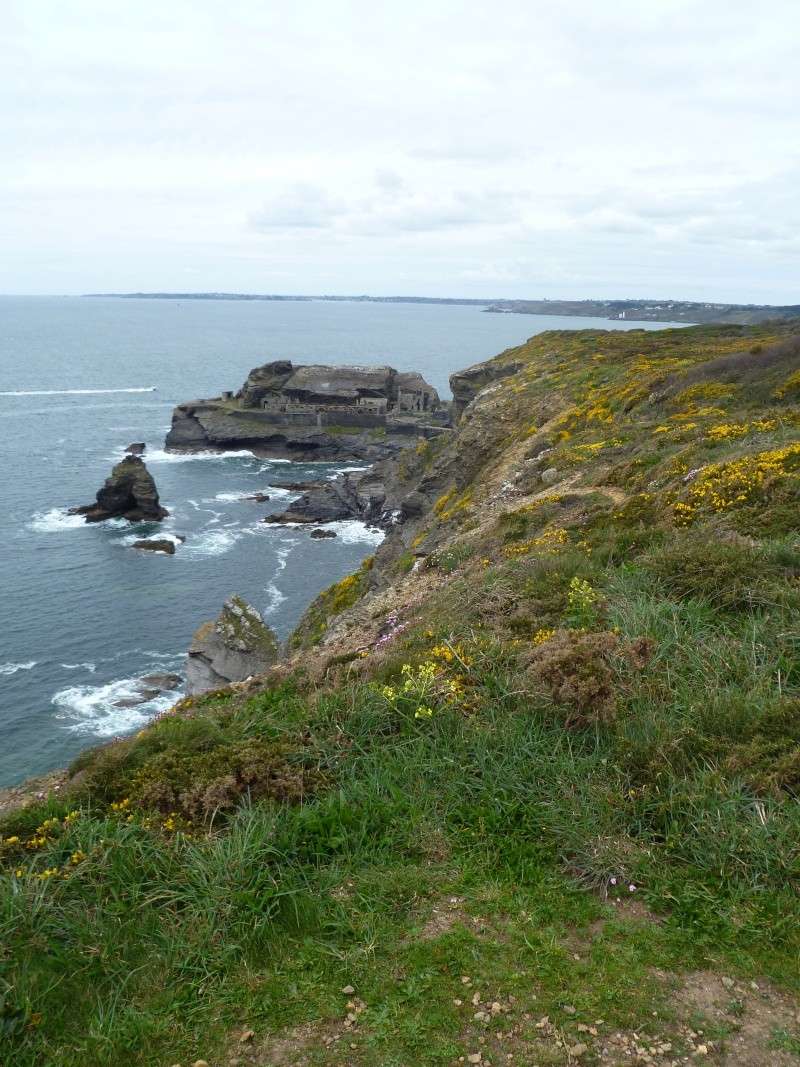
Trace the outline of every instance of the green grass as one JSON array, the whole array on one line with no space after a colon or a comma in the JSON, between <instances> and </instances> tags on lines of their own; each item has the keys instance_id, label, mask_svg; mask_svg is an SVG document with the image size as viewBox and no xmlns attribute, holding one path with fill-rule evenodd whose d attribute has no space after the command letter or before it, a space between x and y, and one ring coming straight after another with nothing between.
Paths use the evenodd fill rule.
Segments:
<instances>
[{"instance_id":1,"label":"green grass","mask_svg":"<svg viewBox=\"0 0 800 1067\"><path fill-rule=\"evenodd\" d=\"M8 816L0 827L0 1060L22 1067L227 1062L241 1029L253 1029L270 1063L269 1038L306 1026L297 1054L312 1064L449 1065L480 1047L495 1064L518 1042L517 1062L567 1063L566 1047L589 1040L591 1064L604 1034L668 1035L678 1055L689 1054L669 976L703 968L800 992L800 631L797 626L800 546L786 523L786 471L759 486L760 534L743 536L735 515L703 512L687 527L673 521L684 466L706 456L707 442L661 444L652 463L649 406L623 411L640 369L645 344L685 370L741 346L741 331L703 330L617 338L588 331L533 340L531 362L493 395L502 445L479 456L457 440L420 453L419 464L444 487L458 483L459 521L435 523L430 554L418 581L432 583L390 642L332 649L325 672L307 670L321 638L374 584L407 572L413 538L432 524L428 514L387 555L321 595L298 628L294 643L305 650L292 675L250 694L228 691L190 700L136 737L79 757L71 791ZM587 433L571 406L601 373L616 384L608 402L624 445L592 452L578 492L486 521L477 534L484 466L531 436L528 389L546 377L569 410L570 448ZM775 1028L773 1048L800 1056L792 1028ZM742 1004L706 1032L721 1041L745 1009ZM502 1008L487 1020L475 1020L474 993ZM346 985L355 987L356 1025L345 1033ZM623 486L628 500L615 504L602 487ZM762 445L738 441L738 457ZM601 1037L585 1038L599 1018Z\"/></svg>"}]
</instances>

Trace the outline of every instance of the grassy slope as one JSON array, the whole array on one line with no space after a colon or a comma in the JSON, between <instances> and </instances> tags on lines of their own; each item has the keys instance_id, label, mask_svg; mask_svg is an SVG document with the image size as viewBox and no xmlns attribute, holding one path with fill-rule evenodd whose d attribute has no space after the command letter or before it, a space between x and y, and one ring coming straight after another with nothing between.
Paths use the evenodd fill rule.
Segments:
<instances>
[{"instance_id":1,"label":"grassy slope","mask_svg":"<svg viewBox=\"0 0 800 1067\"><path fill-rule=\"evenodd\" d=\"M222 1063L450 1064L480 1052L484 1063L636 1062L627 1047L667 1064L704 1044L713 1063L749 1033L754 1047L730 1053L729 1063L792 1063L800 1050L794 995L800 990L798 625L800 446L800 356L776 326L634 333L548 333L498 358L521 368L477 398L453 440L422 447L402 460L402 478L436 504L390 537L357 582L322 595L297 633L303 652L259 685L194 699L129 741L81 757L71 793L10 815L0 829L0 1048L15 1065ZM719 1003L685 994L707 970Z\"/></svg>"}]
</instances>

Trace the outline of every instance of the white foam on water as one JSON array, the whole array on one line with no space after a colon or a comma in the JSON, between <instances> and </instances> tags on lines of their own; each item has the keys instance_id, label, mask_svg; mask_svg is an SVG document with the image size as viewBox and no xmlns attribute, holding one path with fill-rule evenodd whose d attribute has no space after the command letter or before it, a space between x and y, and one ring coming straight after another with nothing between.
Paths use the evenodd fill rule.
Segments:
<instances>
[{"instance_id":1,"label":"white foam on water","mask_svg":"<svg viewBox=\"0 0 800 1067\"><path fill-rule=\"evenodd\" d=\"M243 532L237 524L236 528L224 527L216 529L205 529L192 536L182 547L181 556L185 558L194 559L204 558L222 555L229 551L241 537Z\"/></svg>"},{"instance_id":2,"label":"white foam on water","mask_svg":"<svg viewBox=\"0 0 800 1067\"><path fill-rule=\"evenodd\" d=\"M266 586L265 591L270 599L262 614L266 616L271 614L287 599L287 595L281 591L277 583L278 576L286 569L288 558L296 545L301 542L297 539L291 539L276 547L275 551L277 558L277 567L272 579Z\"/></svg>"},{"instance_id":3,"label":"white foam on water","mask_svg":"<svg viewBox=\"0 0 800 1067\"><path fill-rule=\"evenodd\" d=\"M342 542L346 544L364 543L377 546L385 539L385 531L371 527L358 520L342 520L325 524L321 524L321 528L335 532Z\"/></svg>"},{"instance_id":4,"label":"white foam on water","mask_svg":"<svg viewBox=\"0 0 800 1067\"><path fill-rule=\"evenodd\" d=\"M274 581L270 581L265 588L265 592L269 598L267 605L262 609L262 616L267 616L271 614L287 599L286 595L278 587Z\"/></svg>"},{"instance_id":5,"label":"white foam on water","mask_svg":"<svg viewBox=\"0 0 800 1067\"><path fill-rule=\"evenodd\" d=\"M35 512L27 527L37 532L50 533L87 527L84 516L80 515L70 515L67 508L53 508L47 511Z\"/></svg>"},{"instance_id":6,"label":"white foam on water","mask_svg":"<svg viewBox=\"0 0 800 1067\"><path fill-rule=\"evenodd\" d=\"M81 669L86 670L92 673L96 672L96 664L89 661L85 662L72 664L68 663L62 663L61 667L68 670L74 670Z\"/></svg>"},{"instance_id":7,"label":"white foam on water","mask_svg":"<svg viewBox=\"0 0 800 1067\"><path fill-rule=\"evenodd\" d=\"M325 523L308 523L292 522L270 523L261 522L254 527L246 529L242 532L249 534L262 533L267 530L273 530L300 529L308 531L319 528L333 531L343 544L363 543L377 546L385 539L385 531L368 526L359 520L341 520Z\"/></svg>"},{"instance_id":8,"label":"white foam on water","mask_svg":"<svg viewBox=\"0 0 800 1067\"><path fill-rule=\"evenodd\" d=\"M234 458L242 458L251 459L255 458L254 453L248 449L236 450L214 451L209 450L194 452L169 452L163 449L146 450L144 457L147 463L182 463L200 460L207 460L219 461Z\"/></svg>"},{"instance_id":9,"label":"white foam on water","mask_svg":"<svg viewBox=\"0 0 800 1067\"><path fill-rule=\"evenodd\" d=\"M218 493L212 498L204 499L204 502L210 503L214 501L227 502L235 502L245 500L254 495L255 490L241 490L235 491Z\"/></svg>"},{"instance_id":10,"label":"white foam on water","mask_svg":"<svg viewBox=\"0 0 800 1067\"><path fill-rule=\"evenodd\" d=\"M56 390L10 391L0 392L0 396L39 396L96 395L127 393L150 393L156 391L156 386L151 387L122 388L110 389L78 389Z\"/></svg>"},{"instance_id":11,"label":"white foam on water","mask_svg":"<svg viewBox=\"0 0 800 1067\"><path fill-rule=\"evenodd\" d=\"M170 708L183 695L178 691L172 691L133 707L115 707L114 702L137 697L140 692L141 679L127 678L97 686L77 686L65 688L54 695L51 702L58 710L57 717L68 722L67 728L73 732L91 734L98 737L111 737L127 733L144 725L156 715Z\"/></svg>"},{"instance_id":12,"label":"white foam on water","mask_svg":"<svg viewBox=\"0 0 800 1067\"><path fill-rule=\"evenodd\" d=\"M165 532L160 531L153 535L145 537L140 532L126 535L122 537L115 539L115 543L123 547L130 547L140 540L163 540L172 542L177 547L183 543L178 536ZM157 551L153 554L166 554Z\"/></svg>"},{"instance_id":13,"label":"white foam on water","mask_svg":"<svg viewBox=\"0 0 800 1067\"><path fill-rule=\"evenodd\" d=\"M329 473L326 480L333 481L340 476L349 473L358 473L365 472L371 468L368 466L346 466L344 467L336 468Z\"/></svg>"},{"instance_id":14,"label":"white foam on water","mask_svg":"<svg viewBox=\"0 0 800 1067\"><path fill-rule=\"evenodd\" d=\"M20 671L26 671L30 670L37 664L36 660L24 662L8 662L0 665L0 676L10 676Z\"/></svg>"}]
</instances>

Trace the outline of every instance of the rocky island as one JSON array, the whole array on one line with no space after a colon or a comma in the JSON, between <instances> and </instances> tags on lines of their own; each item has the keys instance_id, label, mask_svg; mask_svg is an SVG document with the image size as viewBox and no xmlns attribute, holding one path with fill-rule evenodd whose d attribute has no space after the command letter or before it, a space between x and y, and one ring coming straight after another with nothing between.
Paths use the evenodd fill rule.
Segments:
<instances>
[{"instance_id":1,"label":"rocky island","mask_svg":"<svg viewBox=\"0 0 800 1067\"><path fill-rule=\"evenodd\" d=\"M299 460L360 461L373 462L393 456L417 438L433 438L450 425L449 409L432 386L417 372L402 373L389 366L350 366L294 365L288 360L278 360L253 369L239 392L182 403L174 410L165 445L171 451L249 449L258 455Z\"/></svg>"}]
</instances>

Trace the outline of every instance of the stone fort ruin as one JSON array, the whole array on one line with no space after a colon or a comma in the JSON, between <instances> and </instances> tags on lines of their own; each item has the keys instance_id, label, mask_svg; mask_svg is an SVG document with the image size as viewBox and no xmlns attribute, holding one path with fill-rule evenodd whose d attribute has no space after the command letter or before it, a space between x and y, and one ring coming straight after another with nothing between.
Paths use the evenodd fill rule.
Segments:
<instances>
[{"instance_id":1,"label":"stone fort ruin","mask_svg":"<svg viewBox=\"0 0 800 1067\"><path fill-rule=\"evenodd\" d=\"M441 402L437 392L416 372L401 373L388 366L368 367L294 366L289 360L281 360L253 369L239 393L224 398L244 409L257 410L273 418L276 425L311 426L337 425L368 428L385 426L404 419L447 421L447 409Z\"/></svg>"}]
</instances>

